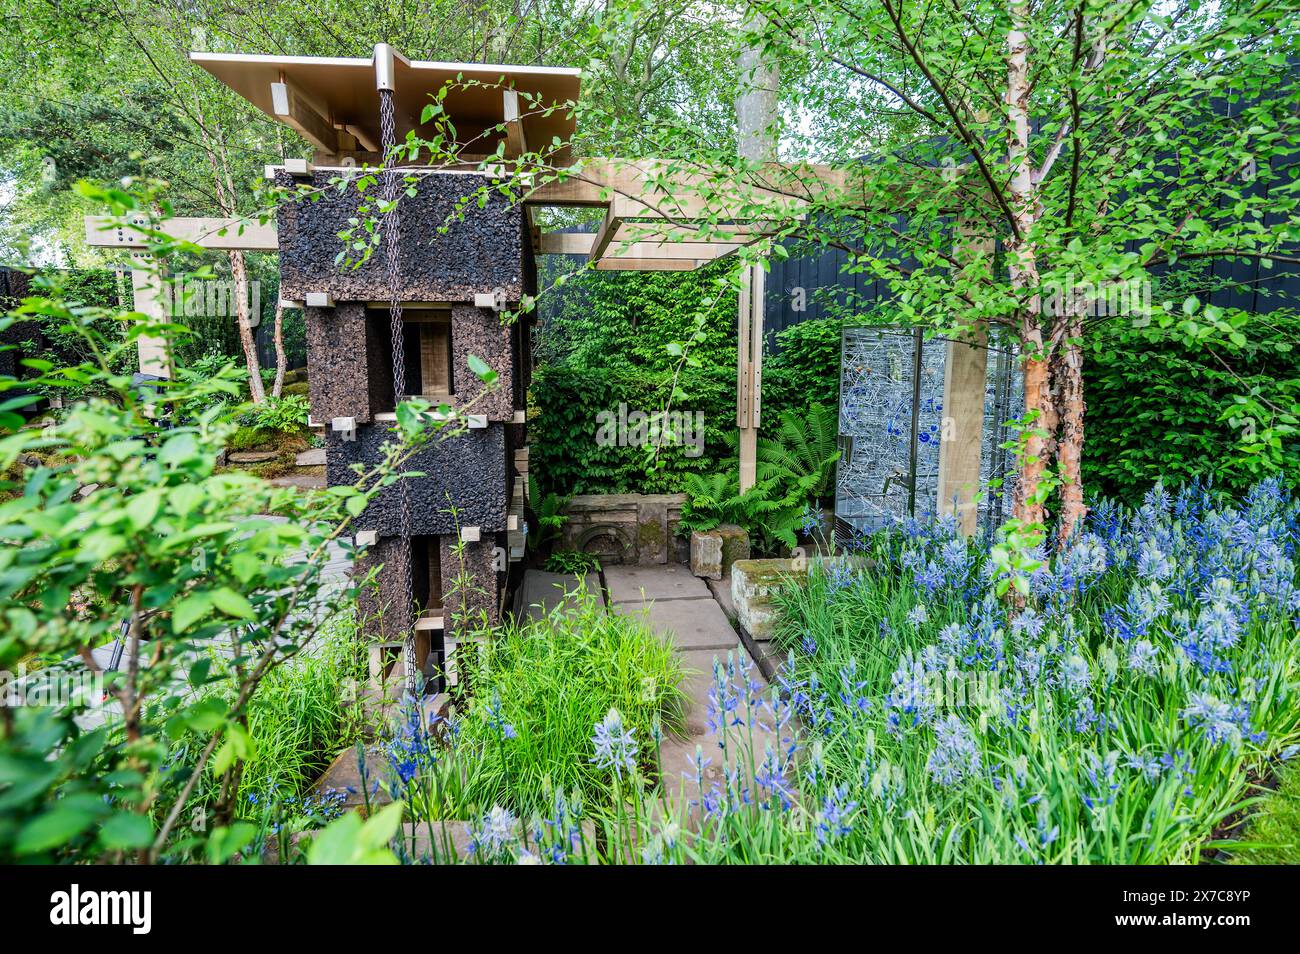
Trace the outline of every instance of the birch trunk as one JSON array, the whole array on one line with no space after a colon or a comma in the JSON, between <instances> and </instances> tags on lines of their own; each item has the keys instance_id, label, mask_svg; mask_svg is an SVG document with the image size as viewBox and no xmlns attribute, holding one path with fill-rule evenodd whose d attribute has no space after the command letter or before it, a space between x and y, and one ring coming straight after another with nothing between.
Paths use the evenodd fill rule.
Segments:
<instances>
[{"instance_id":1,"label":"birch trunk","mask_svg":"<svg viewBox=\"0 0 1300 954\"><path fill-rule=\"evenodd\" d=\"M277 301L274 317L273 337L276 360L276 367L275 376L272 388L272 396L278 400L282 395L287 363L283 340L283 305L282 301Z\"/></svg>"},{"instance_id":2,"label":"birch trunk","mask_svg":"<svg viewBox=\"0 0 1300 954\"><path fill-rule=\"evenodd\" d=\"M244 352L249 372L249 385L252 401L259 404L265 402L265 394L250 311L249 285L246 260L242 251L232 249L229 254L234 290L234 294L240 339Z\"/></svg>"},{"instance_id":3,"label":"birch trunk","mask_svg":"<svg viewBox=\"0 0 1300 954\"><path fill-rule=\"evenodd\" d=\"M1060 492L1061 508L1057 530L1057 546L1064 546L1078 529L1087 513L1084 501L1081 467L1083 453L1085 404L1083 374L1082 317L1072 310L1065 339L1062 343L1056 394L1059 422L1056 453L1061 484Z\"/></svg>"},{"instance_id":4,"label":"birch trunk","mask_svg":"<svg viewBox=\"0 0 1300 954\"><path fill-rule=\"evenodd\" d=\"M246 260L242 251L232 249L229 253L239 334L249 374L249 384L252 401L259 404L265 402L265 394L249 310L249 288ZM195 109L205 154L212 172L218 204L223 215L230 217L237 215L236 193L222 142L209 128L208 122L196 94Z\"/></svg>"},{"instance_id":5,"label":"birch trunk","mask_svg":"<svg viewBox=\"0 0 1300 954\"><path fill-rule=\"evenodd\" d=\"M1014 516L1024 524L1043 524L1046 508L1035 499L1051 453L1051 437L1055 431L1055 410L1051 395L1048 358L1041 327L1042 306L1033 233L1037 207L1029 149L1029 111L1028 38L1023 28L1029 14L1026 0L1013 0L1010 7L1011 27L1008 32L1008 149L1010 206L1016 231L1007 243L1009 279L1019 300L1017 320L1022 354L1026 411L1033 417L1022 448L1021 468L1014 499Z\"/></svg>"}]
</instances>

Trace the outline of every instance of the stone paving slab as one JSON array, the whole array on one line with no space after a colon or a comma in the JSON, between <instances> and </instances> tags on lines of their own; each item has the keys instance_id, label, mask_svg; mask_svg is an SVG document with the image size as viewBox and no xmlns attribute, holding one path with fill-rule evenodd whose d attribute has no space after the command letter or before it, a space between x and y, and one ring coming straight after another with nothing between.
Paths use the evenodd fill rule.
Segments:
<instances>
[{"instance_id":1,"label":"stone paving slab","mask_svg":"<svg viewBox=\"0 0 1300 954\"><path fill-rule=\"evenodd\" d=\"M579 577L575 574L551 573L539 570L530 569L525 572L516 603L516 612L530 619L542 618L561 605L569 602L569 596L579 587ZM599 577L596 573L588 573L582 578L588 593L603 602Z\"/></svg>"},{"instance_id":2,"label":"stone paving slab","mask_svg":"<svg viewBox=\"0 0 1300 954\"><path fill-rule=\"evenodd\" d=\"M325 466L326 462L326 450L323 448L311 448L296 455L295 460L296 465L300 467L319 466Z\"/></svg>"},{"instance_id":3,"label":"stone paving slab","mask_svg":"<svg viewBox=\"0 0 1300 954\"><path fill-rule=\"evenodd\" d=\"M715 786L725 790L727 767L739 767L742 787L752 787L753 768L762 762L768 745L780 748L775 735L758 723L742 726L729 726L726 731L727 752L722 749L723 732L708 727L708 693L714 682L713 664L715 657L725 662L726 653L709 650L696 650L680 653L681 660L688 670L683 687L692 700L685 714L683 735L665 737L660 746L660 762L665 793L670 804L685 812L690 820L698 819L701 790L694 768L697 746L707 762L703 775L703 787L707 790ZM738 662L747 666L747 674L764 686L766 682L743 650L737 654ZM738 675L733 685L743 693L745 678ZM740 714L743 719L748 714L742 702Z\"/></svg>"},{"instance_id":4,"label":"stone paving slab","mask_svg":"<svg viewBox=\"0 0 1300 954\"><path fill-rule=\"evenodd\" d=\"M668 600L684 598L712 598L704 582L690 573L689 568L681 565L668 564L652 566L612 565L603 570L611 603L638 602L645 600Z\"/></svg>"},{"instance_id":5,"label":"stone paving slab","mask_svg":"<svg viewBox=\"0 0 1300 954\"><path fill-rule=\"evenodd\" d=\"M742 649L739 638L722 610L711 597L699 599L659 600L651 602L629 601L616 604L615 611L625 615L646 612L649 625L655 633L669 641L680 651L704 649L715 650Z\"/></svg>"},{"instance_id":6,"label":"stone paving slab","mask_svg":"<svg viewBox=\"0 0 1300 954\"><path fill-rule=\"evenodd\" d=\"M362 807L365 803L363 786L354 746L339 753L331 764L312 786L311 795L320 796L335 792L345 792L344 808ZM368 744L365 750L366 772L371 791L370 804L374 807L388 803L392 799L381 789L375 789L375 783L386 778L388 770L387 758L378 745Z\"/></svg>"},{"instance_id":7,"label":"stone paving slab","mask_svg":"<svg viewBox=\"0 0 1300 954\"><path fill-rule=\"evenodd\" d=\"M731 592L731 578L729 574L720 580L707 580L706 583L710 592L728 618L734 623L737 619L737 612Z\"/></svg>"}]
</instances>

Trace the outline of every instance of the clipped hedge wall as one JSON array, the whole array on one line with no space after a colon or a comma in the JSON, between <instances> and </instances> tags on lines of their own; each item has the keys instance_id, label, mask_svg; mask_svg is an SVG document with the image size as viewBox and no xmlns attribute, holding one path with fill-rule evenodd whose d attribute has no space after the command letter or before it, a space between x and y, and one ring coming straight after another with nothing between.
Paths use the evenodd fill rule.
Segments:
<instances>
[{"instance_id":1,"label":"clipped hedge wall","mask_svg":"<svg viewBox=\"0 0 1300 954\"><path fill-rule=\"evenodd\" d=\"M538 365L530 391L530 468L544 490L564 494L633 492L660 493L680 491L686 473L715 473L730 455L722 433L735 427L736 300L733 292L720 290L719 281L725 274L725 262L691 272L578 272L560 288L542 295L539 304L541 323L535 341ZM685 366L677 383L680 393L672 408L704 413L705 435L703 455L689 458L681 447L664 447L658 468L648 473L643 448L597 445L598 412L617 412L621 401L631 410L658 411L669 391L678 359L669 351L669 343L686 341L694 331L696 314L706 310L705 339L689 349L699 366ZM574 262L561 256L542 256L539 266L543 289L574 268Z\"/></svg>"},{"instance_id":2,"label":"clipped hedge wall","mask_svg":"<svg viewBox=\"0 0 1300 954\"><path fill-rule=\"evenodd\" d=\"M1190 348L1153 329L1107 327L1086 344L1084 372L1086 409L1083 475L1089 495L1108 495L1131 503L1140 500L1142 489L1159 480L1174 486L1195 478L1213 480L1214 487L1240 495L1262 477L1280 473L1291 485L1300 482L1300 441L1292 439L1262 454L1247 457L1240 452L1241 427L1221 418L1235 407L1233 396L1256 390L1263 399L1279 408L1300 405L1300 315L1286 310L1255 316L1247 342L1231 349Z\"/></svg>"}]
</instances>

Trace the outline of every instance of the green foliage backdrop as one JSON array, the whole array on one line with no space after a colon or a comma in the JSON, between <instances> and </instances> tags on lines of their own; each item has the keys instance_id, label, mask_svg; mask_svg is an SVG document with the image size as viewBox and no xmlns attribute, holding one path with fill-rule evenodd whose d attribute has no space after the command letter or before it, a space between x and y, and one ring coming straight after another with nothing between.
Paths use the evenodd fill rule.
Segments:
<instances>
[{"instance_id":1,"label":"green foliage backdrop","mask_svg":"<svg viewBox=\"0 0 1300 954\"><path fill-rule=\"evenodd\" d=\"M689 458L681 447L666 447L661 450L662 467L648 473L643 448L597 445L598 411L616 412L621 401L631 410L656 411L669 392L677 360L668 350L669 343L686 341L694 331L693 316L716 297L720 265L689 272L581 272L541 299L542 321L536 341L538 368L531 387L531 451L543 491L566 493L674 492L681 490L686 473L717 472L730 453L722 435L735 427L735 384L736 300L728 293L719 298L708 316L705 340L691 348L701 365L683 368L678 384L683 396L673 405L676 410L703 412L705 425L704 454ZM575 267L573 261L557 256L543 256L538 264L543 288Z\"/></svg>"},{"instance_id":2,"label":"green foliage backdrop","mask_svg":"<svg viewBox=\"0 0 1300 954\"><path fill-rule=\"evenodd\" d=\"M1089 492L1134 502L1145 487L1161 479L1168 485L1195 478L1212 479L1215 487L1241 494L1261 477L1279 473L1293 485L1300 476L1300 442L1291 439L1247 457L1234 453L1242 437L1242 426L1231 419L1239 405L1233 396L1252 391L1267 407L1282 408L1300 403L1300 354L1291 345L1300 340L1300 316L1293 312L1277 311L1257 318L1252 337L1227 349L1192 348L1155 328L1131 328L1117 322L1091 340L1086 351L1087 432L1083 469Z\"/></svg>"}]
</instances>

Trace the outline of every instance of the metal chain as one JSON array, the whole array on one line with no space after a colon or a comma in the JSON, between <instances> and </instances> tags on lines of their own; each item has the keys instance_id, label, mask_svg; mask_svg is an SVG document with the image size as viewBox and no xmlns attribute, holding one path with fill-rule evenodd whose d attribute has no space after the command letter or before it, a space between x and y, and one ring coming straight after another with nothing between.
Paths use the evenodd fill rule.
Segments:
<instances>
[{"instance_id":1,"label":"metal chain","mask_svg":"<svg viewBox=\"0 0 1300 954\"><path fill-rule=\"evenodd\" d=\"M398 172L396 168L393 90L379 90L381 145L384 152L382 195L386 208L382 225L389 290L393 388L395 406L405 397L404 330L400 297L400 215L398 209ZM420 690L414 623L416 616L414 605L409 489L407 480L400 480L399 537L402 549L402 558L398 560L406 611L411 613L411 625L405 636L403 656L407 692L418 698Z\"/></svg>"}]
</instances>

